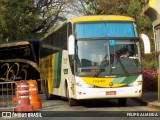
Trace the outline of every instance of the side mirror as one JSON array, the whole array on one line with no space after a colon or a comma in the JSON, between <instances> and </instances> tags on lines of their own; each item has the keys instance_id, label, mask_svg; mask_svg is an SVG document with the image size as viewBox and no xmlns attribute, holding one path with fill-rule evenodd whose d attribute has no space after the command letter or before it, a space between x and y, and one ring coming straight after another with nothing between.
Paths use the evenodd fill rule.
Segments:
<instances>
[{"instance_id":1,"label":"side mirror","mask_svg":"<svg viewBox=\"0 0 160 120\"><path fill-rule=\"evenodd\" d=\"M147 35L143 34L142 33L140 37L142 38L144 46L144 53L147 54L151 53L151 48L150 41Z\"/></svg>"},{"instance_id":2,"label":"side mirror","mask_svg":"<svg viewBox=\"0 0 160 120\"><path fill-rule=\"evenodd\" d=\"M69 55L74 55L75 53L75 37L72 35L70 35L68 39L68 49Z\"/></svg>"}]
</instances>

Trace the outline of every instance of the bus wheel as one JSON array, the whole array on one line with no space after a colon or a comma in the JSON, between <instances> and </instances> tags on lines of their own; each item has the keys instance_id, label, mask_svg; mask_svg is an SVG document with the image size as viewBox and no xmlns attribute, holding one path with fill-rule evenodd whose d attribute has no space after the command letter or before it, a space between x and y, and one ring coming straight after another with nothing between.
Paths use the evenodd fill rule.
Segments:
<instances>
[{"instance_id":1,"label":"bus wheel","mask_svg":"<svg viewBox=\"0 0 160 120\"><path fill-rule=\"evenodd\" d=\"M68 100L70 106L76 106L77 102L75 99L70 98L69 93L69 89L67 85L67 89L66 96Z\"/></svg>"},{"instance_id":2,"label":"bus wheel","mask_svg":"<svg viewBox=\"0 0 160 120\"><path fill-rule=\"evenodd\" d=\"M72 106L76 106L77 105L77 101L75 99L69 98L69 105Z\"/></svg>"},{"instance_id":3,"label":"bus wheel","mask_svg":"<svg viewBox=\"0 0 160 120\"><path fill-rule=\"evenodd\" d=\"M127 101L127 98L119 98L118 100L119 106L125 106Z\"/></svg>"},{"instance_id":4,"label":"bus wheel","mask_svg":"<svg viewBox=\"0 0 160 120\"><path fill-rule=\"evenodd\" d=\"M46 99L48 100L52 100L53 98L53 97L50 93L49 95L48 84L46 81L45 86L45 90L44 88Z\"/></svg>"}]
</instances>

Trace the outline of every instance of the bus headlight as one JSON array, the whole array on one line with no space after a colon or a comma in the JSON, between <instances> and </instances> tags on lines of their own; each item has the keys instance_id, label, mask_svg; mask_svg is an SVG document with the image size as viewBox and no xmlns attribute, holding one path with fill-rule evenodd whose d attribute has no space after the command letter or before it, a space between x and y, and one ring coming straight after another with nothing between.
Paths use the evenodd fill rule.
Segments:
<instances>
[{"instance_id":1,"label":"bus headlight","mask_svg":"<svg viewBox=\"0 0 160 120\"><path fill-rule=\"evenodd\" d=\"M127 85L130 86L137 86L142 85L142 81L137 81L133 82Z\"/></svg>"},{"instance_id":2,"label":"bus headlight","mask_svg":"<svg viewBox=\"0 0 160 120\"><path fill-rule=\"evenodd\" d=\"M79 87L88 88L93 88L94 86L95 85L91 85L84 83L77 83L75 84Z\"/></svg>"}]
</instances>

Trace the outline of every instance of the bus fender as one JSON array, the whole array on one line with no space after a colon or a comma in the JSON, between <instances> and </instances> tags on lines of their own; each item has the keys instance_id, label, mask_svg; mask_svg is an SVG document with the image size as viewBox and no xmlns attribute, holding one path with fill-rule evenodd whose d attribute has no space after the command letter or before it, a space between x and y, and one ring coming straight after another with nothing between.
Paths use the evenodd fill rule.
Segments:
<instances>
[{"instance_id":1,"label":"bus fender","mask_svg":"<svg viewBox=\"0 0 160 120\"><path fill-rule=\"evenodd\" d=\"M72 94L70 82L69 81L67 77L65 80L65 92L67 93L68 92L69 96L67 97L72 98ZM68 91L67 90L68 87Z\"/></svg>"}]
</instances>

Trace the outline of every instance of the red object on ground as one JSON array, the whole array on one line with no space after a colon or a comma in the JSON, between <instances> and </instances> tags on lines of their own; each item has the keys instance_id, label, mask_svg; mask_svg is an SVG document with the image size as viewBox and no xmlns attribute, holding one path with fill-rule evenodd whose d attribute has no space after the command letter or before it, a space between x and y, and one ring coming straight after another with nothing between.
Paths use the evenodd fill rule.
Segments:
<instances>
[{"instance_id":1,"label":"red object on ground","mask_svg":"<svg viewBox=\"0 0 160 120\"><path fill-rule=\"evenodd\" d=\"M38 95L38 88L36 80L30 80L28 81L29 87L29 94L30 104L33 105L34 109L35 110L43 108L42 107L42 103L40 97Z\"/></svg>"},{"instance_id":2,"label":"red object on ground","mask_svg":"<svg viewBox=\"0 0 160 120\"><path fill-rule=\"evenodd\" d=\"M17 107L13 110L16 112L33 112L33 105L30 105L29 98L29 87L27 81L23 80L22 81L18 81L16 82L17 84L18 98L18 104Z\"/></svg>"}]
</instances>

